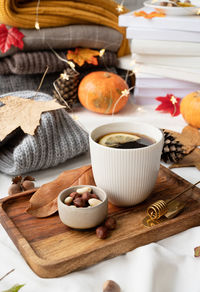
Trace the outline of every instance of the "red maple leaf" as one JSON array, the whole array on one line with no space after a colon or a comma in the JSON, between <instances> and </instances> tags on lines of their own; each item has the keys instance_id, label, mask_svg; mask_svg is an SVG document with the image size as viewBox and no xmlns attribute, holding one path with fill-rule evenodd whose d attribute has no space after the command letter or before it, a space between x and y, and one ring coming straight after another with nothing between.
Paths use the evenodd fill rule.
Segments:
<instances>
[{"instance_id":1,"label":"red maple leaf","mask_svg":"<svg viewBox=\"0 0 200 292\"><path fill-rule=\"evenodd\" d=\"M154 110L166 112L171 114L173 116L178 116L180 113L180 102L181 98L176 97L172 94L168 94L164 97L156 97L155 99L161 102L161 104L157 106L158 107Z\"/></svg>"},{"instance_id":2,"label":"red maple leaf","mask_svg":"<svg viewBox=\"0 0 200 292\"><path fill-rule=\"evenodd\" d=\"M21 49L23 49L24 44L22 39L23 39L24 36L22 32L20 32L17 28L13 27L9 29L4 25L6 24L1 24L0 27L0 51L3 53L7 52L11 47L12 45Z\"/></svg>"}]
</instances>

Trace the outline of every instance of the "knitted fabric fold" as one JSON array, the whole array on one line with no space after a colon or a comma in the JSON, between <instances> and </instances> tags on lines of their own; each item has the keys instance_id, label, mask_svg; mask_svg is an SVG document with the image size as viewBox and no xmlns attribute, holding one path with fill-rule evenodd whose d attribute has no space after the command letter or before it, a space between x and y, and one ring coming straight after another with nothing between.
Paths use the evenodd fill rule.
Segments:
<instances>
[{"instance_id":1,"label":"knitted fabric fold","mask_svg":"<svg viewBox=\"0 0 200 292\"><path fill-rule=\"evenodd\" d=\"M51 27L64 26L74 24L96 24L106 26L115 29L123 34L124 38L118 53L119 57L129 53L128 42L125 37L125 28L118 27L118 18L117 3L112 0L90 0L68 1L63 0L41 1L38 10L38 18L36 15L36 8L39 1L29 1L7 0L0 0L0 23L4 23L4 24L22 28L35 28L36 17L39 23L40 27ZM124 12L127 12L126 8Z\"/></svg>"},{"instance_id":2,"label":"knitted fabric fold","mask_svg":"<svg viewBox=\"0 0 200 292\"><path fill-rule=\"evenodd\" d=\"M24 43L23 52L29 52L45 50L49 50L50 47L56 50L62 50L79 47L98 49L106 48L108 50L116 53L120 47L123 38L122 34L118 31L109 27L98 25L90 24L92 25L71 25L60 27L42 28L38 31L35 29L19 29L24 35L23 41ZM12 46L7 52L3 53L0 52L0 58L12 55L18 52L22 52L19 48Z\"/></svg>"},{"instance_id":3,"label":"knitted fabric fold","mask_svg":"<svg viewBox=\"0 0 200 292\"><path fill-rule=\"evenodd\" d=\"M68 67L69 67L67 63L59 59L53 52L49 51L39 51L37 52L17 53L10 57L6 57L0 60L0 75L19 74L19 75L30 74L43 74L48 65L48 73L61 72ZM106 51L104 54L103 58L98 58L98 67L109 67L116 66L117 62L117 58L116 54L112 52ZM66 51L56 52L62 59L66 60ZM82 69L80 70L84 70L88 68L94 67L94 65L90 65L86 63Z\"/></svg>"},{"instance_id":4,"label":"knitted fabric fold","mask_svg":"<svg viewBox=\"0 0 200 292\"><path fill-rule=\"evenodd\" d=\"M17 75L11 74L9 75L0 75L0 95L3 94L14 91L31 90L36 91L38 88L40 83L43 76L43 74L33 74ZM41 86L40 91L51 95L54 87L53 86L53 82L58 78L60 74L58 73L49 73L51 74L46 74L44 81Z\"/></svg>"},{"instance_id":5,"label":"knitted fabric fold","mask_svg":"<svg viewBox=\"0 0 200 292\"><path fill-rule=\"evenodd\" d=\"M24 135L24 137L12 147L8 147L6 144L1 147L0 156L0 171L12 175L18 175L24 173L28 173L32 171L53 167L70 159L88 150L88 135L67 113L64 109L54 111L41 114L40 126L38 127L35 136L28 135ZM36 92L32 91L23 91L19 92L12 92L8 95L15 95L24 98L32 98L39 100L49 100L53 98L46 94L39 92L35 98ZM15 144L13 140L11 145ZM16 138L12 137L11 140Z\"/></svg>"}]
</instances>

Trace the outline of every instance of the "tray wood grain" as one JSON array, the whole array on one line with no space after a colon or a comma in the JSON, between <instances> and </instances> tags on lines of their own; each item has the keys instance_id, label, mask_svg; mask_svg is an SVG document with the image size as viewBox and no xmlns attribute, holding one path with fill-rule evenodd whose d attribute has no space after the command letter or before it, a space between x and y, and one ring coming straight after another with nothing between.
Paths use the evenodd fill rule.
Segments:
<instances>
[{"instance_id":1,"label":"tray wood grain","mask_svg":"<svg viewBox=\"0 0 200 292\"><path fill-rule=\"evenodd\" d=\"M4 198L0 200L0 217L1 223L21 253L24 258L35 273L41 277L48 278L56 277L64 275L76 270L83 269L99 262L116 256L125 253L143 245L160 240L200 224L200 190L196 187L181 196L180 200L186 202L186 206L183 212L177 217L164 222L158 225L148 228L143 225L142 221L146 214L146 210L149 205L159 199L167 199L171 198L191 185L191 184L175 174L165 167L161 166L155 187L150 197L142 203L130 208L120 208L109 204L109 214L117 220L117 227L106 240L101 240L96 237L95 229L81 231L72 229L64 225L60 220L57 213L47 218L38 219L26 213L26 209L30 198L35 191L35 189Z\"/></svg>"}]
</instances>

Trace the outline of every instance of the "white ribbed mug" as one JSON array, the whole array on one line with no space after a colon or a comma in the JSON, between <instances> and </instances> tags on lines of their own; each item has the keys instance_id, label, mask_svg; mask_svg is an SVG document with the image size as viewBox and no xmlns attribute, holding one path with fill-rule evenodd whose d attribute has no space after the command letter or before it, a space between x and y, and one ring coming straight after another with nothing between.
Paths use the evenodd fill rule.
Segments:
<instances>
[{"instance_id":1,"label":"white ribbed mug","mask_svg":"<svg viewBox=\"0 0 200 292\"><path fill-rule=\"evenodd\" d=\"M130 122L116 122L114 123L104 124L92 130L89 137L92 168L95 182L97 186L103 189L107 193L109 201L113 204L119 206L130 206L138 204L147 198L152 191L157 178L160 165L160 160L164 138L161 130L151 125L142 123ZM119 149L103 146L95 142L103 135L114 132L126 132L142 134L151 138L156 142L146 147L133 149Z\"/></svg>"}]
</instances>

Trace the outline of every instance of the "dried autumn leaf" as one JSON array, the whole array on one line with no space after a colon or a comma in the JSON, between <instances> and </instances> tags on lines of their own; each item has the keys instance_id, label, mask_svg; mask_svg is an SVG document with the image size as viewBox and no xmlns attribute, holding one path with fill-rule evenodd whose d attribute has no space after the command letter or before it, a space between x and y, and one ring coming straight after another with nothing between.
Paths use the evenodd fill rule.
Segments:
<instances>
[{"instance_id":1,"label":"dried autumn leaf","mask_svg":"<svg viewBox=\"0 0 200 292\"><path fill-rule=\"evenodd\" d=\"M98 61L96 57L94 56L99 56L99 51L93 50L86 48L76 48L75 51L69 50L68 49L67 58L68 60L72 60L73 61L80 66L83 66L86 61L89 64L98 65Z\"/></svg>"},{"instance_id":2,"label":"dried autumn leaf","mask_svg":"<svg viewBox=\"0 0 200 292\"><path fill-rule=\"evenodd\" d=\"M196 257L200 257L200 246L199 246L195 248L194 249L194 256Z\"/></svg>"},{"instance_id":3,"label":"dried autumn leaf","mask_svg":"<svg viewBox=\"0 0 200 292\"><path fill-rule=\"evenodd\" d=\"M156 97L155 99L160 102L161 102L161 104L157 106L155 110L164 112L169 113L173 116L176 116L180 114L180 98L176 97L172 94L167 94L166 96L162 97Z\"/></svg>"},{"instance_id":4,"label":"dried autumn leaf","mask_svg":"<svg viewBox=\"0 0 200 292\"><path fill-rule=\"evenodd\" d=\"M30 202L30 206L28 207L27 212L28 213L39 218L45 217L49 216L53 214L57 211L57 196L62 190L71 186L78 185L95 185L92 172L92 168L89 164L88 166L84 166L77 169L68 170L61 173L57 179L49 183L42 185L35 193L31 198L29 202Z\"/></svg>"},{"instance_id":5,"label":"dried autumn leaf","mask_svg":"<svg viewBox=\"0 0 200 292\"><path fill-rule=\"evenodd\" d=\"M166 16L165 13L153 11L154 12L149 13L147 18L150 19L154 18L155 17L165 17Z\"/></svg>"},{"instance_id":6,"label":"dried autumn leaf","mask_svg":"<svg viewBox=\"0 0 200 292\"><path fill-rule=\"evenodd\" d=\"M186 167L195 166L199 171L200 169L200 150L199 148L195 148L191 153L183 157L184 158L177 163L170 165L169 168L175 168Z\"/></svg>"},{"instance_id":7,"label":"dried autumn leaf","mask_svg":"<svg viewBox=\"0 0 200 292\"><path fill-rule=\"evenodd\" d=\"M195 128L188 125L189 126L184 127L181 133L165 129L163 130L167 132L183 145L182 149L183 153L184 154L188 154L194 150L197 146L200 146L200 134L199 130Z\"/></svg>"},{"instance_id":8,"label":"dried autumn leaf","mask_svg":"<svg viewBox=\"0 0 200 292\"><path fill-rule=\"evenodd\" d=\"M146 13L145 11L141 10L142 11L136 11L134 12L134 16L139 17L143 17L147 19L151 19L155 17L165 17L166 15L164 13L160 12L152 11L154 12Z\"/></svg>"},{"instance_id":9,"label":"dried autumn leaf","mask_svg":"<svg viewBox=\"0 0 200 292\"><path fill-rule=\"evenodd\" d=\"M13 27L9 29L4 25L6 24L1 24L0 27L0 51L3 53L7 52L11 47L12 45L21 49L23 49L24 44L22 39L23 39L24 36L17 28Z\"/></svg>"},{"instance_id":10,"label":"dried autumn leaf","mask_svg":"<svg viewBox=\"0 0 200 292\"><path fill-rule=\"evenodd\" d=\"M57 100L45 101L37 101L29 99L26 99L14 96L8 96L0 98L0 102L1 102L5 105L0 107L0 129L1 127L0 136L0 141L2 140L9 134L19 127L23 130L23 132L28 134L33 135L37 127L40 123L40 118L42 113L45 112L63 108L66 108L55 101Z\"/></svg>"}]
</instances>

